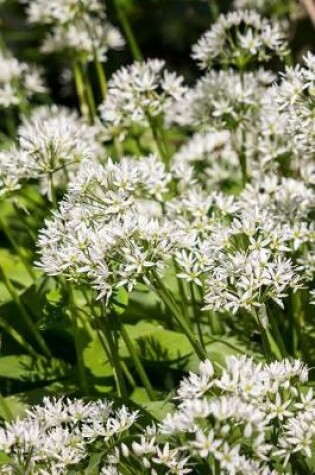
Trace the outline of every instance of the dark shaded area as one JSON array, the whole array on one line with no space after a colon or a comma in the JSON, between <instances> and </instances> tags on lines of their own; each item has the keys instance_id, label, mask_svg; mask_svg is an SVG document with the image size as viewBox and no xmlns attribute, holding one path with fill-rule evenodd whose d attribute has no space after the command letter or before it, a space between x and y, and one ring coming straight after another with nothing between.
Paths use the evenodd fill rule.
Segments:
<instances>
[{"instance_id":1,"label":"dark shaded area","mask_svg":"<svg viewBox=\"0 0 315 475\"><path fill-rule=\"evenodd\" d=\"M156 57L165 59L169 68L183 74L188 82L192 82L199 74L198 69L190 57L191 46L212 23L210 0L123 0L123 4L136 37L145 58L151 58ZM39 53L39 46L47 28L27 25L23 6L15 1L8 1L0 6L1 29L4 40L18 58L40 64L44 67L47 81L52 93L52 101L71 105L75 105L75 99L72 89L63 79L67 74L67 69L72 67L63 55L43 55ZM306 50L315 48L315 39L314 30L308 17L292 24L291 31L291 43L294 59L297 60ZM121 64L129 63L133 60L127 46L122 52L110 52L106 66L108 78ZM119 25L113 0L106 0L108 16L112 23ZM220 12L226 12L231 8L232 0L219 0Z\"/></svg>"}]
</instances>

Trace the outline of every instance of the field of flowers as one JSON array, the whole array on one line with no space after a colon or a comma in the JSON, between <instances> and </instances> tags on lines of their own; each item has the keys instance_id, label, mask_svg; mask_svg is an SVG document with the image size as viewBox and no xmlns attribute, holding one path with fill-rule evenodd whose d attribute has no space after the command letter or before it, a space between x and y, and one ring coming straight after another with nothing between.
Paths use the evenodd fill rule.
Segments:
<instances>
[{"instance_id":1,"label":"field of flowers","mask_svg":"<svg viewBox=\"0 0 315 475\"><path fill-rule=\"evenodd\" d=\"M315 56L315 3L307 0L194 0L21 0L0 0L0 475L310 475L315 473Z\"/></svg>"}]
</instances>

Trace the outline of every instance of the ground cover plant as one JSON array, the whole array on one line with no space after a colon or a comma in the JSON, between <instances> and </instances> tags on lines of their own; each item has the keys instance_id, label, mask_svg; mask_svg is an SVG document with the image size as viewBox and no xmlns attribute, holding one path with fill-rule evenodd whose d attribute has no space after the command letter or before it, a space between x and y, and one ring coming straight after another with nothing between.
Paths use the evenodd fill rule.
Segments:
<instances>
[{"instance_id":1,"label":"ground cover plant","mask_svg":"<svg viewBox=\"0 0 315 475\"><path fill-rule=\"evenodd\" d=\"M299 475L315 473L315 315L315 227L315 56L305 31L313 32L314 12L311 2L269 0L222 2L176 2L166 7L163 2L80 0L15 0L1 2L0 89L0 475L162 475L166 474ZM176 50L186 34L194 36L187 59L150 54L150 27L136 27L144 11L176 10L173 26L181 40L165 35ZM196 32L187 18L201 18L202 32Z\"/></svg>"}]
</instances>

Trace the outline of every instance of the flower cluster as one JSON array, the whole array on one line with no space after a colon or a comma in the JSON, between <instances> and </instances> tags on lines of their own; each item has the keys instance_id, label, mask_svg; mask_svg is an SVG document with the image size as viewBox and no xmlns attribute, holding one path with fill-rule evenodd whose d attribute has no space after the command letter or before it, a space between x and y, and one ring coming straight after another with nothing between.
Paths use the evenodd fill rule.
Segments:
<instances>
[{"instance_id":1,"label":"flower cluster","mask_svg":"<svg viewBox=\"0 0 315 475\"><path fill-rule=\"evenodd\" d=\"M112 77L108 85L108 94L104 102L100 108L101 116L103 120L108 138L118 137L121 141L127 132L133 125L137 128L145 127L152 127L155 122L162 116L172 109L174 103L180 99L186 91L186 87L183 84L183 78L164 69L165 65L164 61L155 59L144 62L136 62L130 66L124 67L117 71Z\"/></svg>"},{"instance_id":2,"label":"flower cluster","mask_svg":"<svg viewBox=\"0 0 315 475\"><path fill-rule=\"evenodd\" d=\"M262 98L266 91L266 87L274 81L275 77L272 73L259 69L257 71L244 73L242 78L234 71L229 69L218 71L209 71L202 78L198 80L194 87L188 90L181 100L177 100L174 106L170 111L167 117L169 121L194 128L201 127L209 127L209 124L218 127L227 126L232 129L241 124L251 121L259 109Z\"/></svg>"},{"instance_id":3,"label":"flower cluster","mask_svg":"<svg viewBox=\"0 0 315 475\"><path fill-rule=\"evenodd\" d=\"M64 188L82 160L87 158L96 159L102 155L102 149L99 139L99 127L87 125L76 113L64 107L51 106L53 107L42 106L34 110L30 118L24 118L22 123L18 129L18 138L19 146L1 152L2 159L0 166L1 182L0 193L4 195L13 190L20 188L23 180L34 179L40 179L42 192L52 198L53 188Z\"/></svg>"},{"instance_id":4,"label":"flower cluster","mask_svg":"<svg viewBox=\"0 0 315 475\"><path fill-rule=\"evenodd\" d=\"M17 107L22 106L26 99L32 98L35 95L42 94L47 92L41 77L41 72L34 66L30 66L23 62L20 62L7 52L0 52L0 107L4 109L15 106Z\"/></svg>"},{"instance_id":5,"label":"flower cluster","mask_svg":"<svg viewBox=\"0 0 315 475\"><path fill-rule=\"evenodd\" d=\"M37 0L33 1L23 0L27 5L27 11L29 22L47 25L51 28L45 39L42 48L43 51L48 53L55 52L67 52L71 55L79 55L81 59L91 61L96 57L100 61L106 60L108 49L121 49L124 45L124 41L118 29L109 23L106 18L102 3L98 0L55 0L47 2L44 0Z\"/></svg>"},{"instance_id":6,"label":"flower cluster","mask_svg":"<svg viewBox=\"0 0 315 475\"><path fill-rule=\"evenodd\" d=\"M126 286L130 292L137 281L142 281L147 271L162 270L170 252L176 241L178 233L170 221L161 215L161 207L159 201L168 189L169 177L162 164L153 155L139 161L126 158L116 165L109 159L104 167L93 162L84 161L70 186L70 194L61 205L59 211L54 214L54 218L46 223L46 227L41 233L39 243L42 255L41 264L45 271L51 275L62 273L71 280L79 281L88 278L99 293L99 297L110 297L114 287Z\"/></svg>"},{"instance_id":7,"label":"flower cluster","mask_svg":"<svg viewBox=\"0 0 315 475\"><path fill-rule=\"evenodd\" d=\"M213 64L218 63L227 66L233 65L242 70L249 64L253 62L267 62L275 55L282 57L287 54L287 44L280 26L275 21L271 22L264 18L254 11L247 10L242 11L233 12L220 16L217 22L213 25L211 29L205 33L193 47L193 57L198 63L202 69L207 68Z\"/></svg>"},{"instance_id":8,"label":"flower cluster","mask_svg":"<svg viewBox=\"0 0 315 475\"><path fill-rule=\"evenodd\" d=\"M127 465L130 474L136 474L140 472L174 474L198 473L207 466L207 473L215 473L219 469L221 473L276 475L286 473L286 469L296 467L297 455L311 456L311 449L315 436L314 416L315 402L312 389L307 390L308 368L299 360L286 359L268 364L254 362L252 358L244 356L231 356L226 358L226 367L220 370L220 375L216 376L211 362L207 360L200 364L199 374L192 373L181 381L175 400L179 404L175 410L167 414L160 424L142 427L135 424L139 415L137 411L130 411L124 406L114 410L112 403L99 401L85 403L81 400L43 398L43 406L35 406L29 409L24 419L9 423L0 429L0 450L11 458L0 467L0 474L12 474L22 469L25 475L59 475L71 472L72 468L84 470L91 456L97 454L96 464L100 462L102 475L118 475Z\"/></svg>"},{"instance_id":9,"label":"flower cluster","mask_svg":"<svg viewBox=\"0 0 315 475\"><path fill-rule=\"evenodd\" d=\"M9 462L0 465L0 473L4 475L19 473L26 475L59 475L67 473L73 468L84 467L91 453L97 449L103 451L106 447L110 448L122 438L127 435L137 419L139 413L130 411L124 406L114 410L112 403L100 400L86 403L81 400L43 398L43 406L35 406L28 410L25 419L19 419L0 428L0 450L10 456Z\"/></svg>"},{"instance_id":10,"label":"flower cluster","mask_svg":"<svg viewBox=\"0 0 315 475\"><path fill-rule=\"evenodd\" d=\"M284 360L270 364L256 363L249 357L244 356L238 357L227 357L226 366L219 377L215 377L213 366L209 360L200 364L199 374L192 373L181 382L176 398L179 404L175 412L169 413L157 428L148 427L137 442L132 442L129 447L123 444L115 449L115 455L103 469L102 475L120 474L120 467L127 463L133 474L144 470L148 473L166 473L172 474L199 473L217 473L265 475L284 474L290 465L295 468L295 454L301 454L310 458L315 435L314 417L315 403L312 389L305 391L304 386L308 378L308 368L299 360Z\"/></svg>"},{"instance_id":11,"label":"flower cluster","mask_svg":"<svg viewBox=\"0 0 315 475\"><path fill-rule=\"evenodd\" d=\"M315 55L310 53L304 57L304 66L297 66L294 68L287 68L280 83L273 85L265 99L267 113L273 108L273 104L277 103L277 111L276 120L286 123L283 134L288 141L288 137L293 137L292 144L295 159L291 166L294 168L300 168L306 179L311 180L314 173L313 157L315 152L315 127L314 122L315 100ZM307 174L312 176L307 178Z\"/></svg>"},{"instance_id":12,"label":"flower cluster","mask_svg":"<svg viewBox=\"0 0 315 475\"><path fill-rule=\"evenodd\" d=\"M175 178L179 180L182 188L191 186L196 182L203 185L206 189L210 189L215 186L219 188L234 181L239 182L241 179L239 168L239 163L237 154L233 148L231 133L227 130L220 130L210 129L200 132L196 132L174 155L172 161L172 169Z\"/></svg>"}]
</instances>

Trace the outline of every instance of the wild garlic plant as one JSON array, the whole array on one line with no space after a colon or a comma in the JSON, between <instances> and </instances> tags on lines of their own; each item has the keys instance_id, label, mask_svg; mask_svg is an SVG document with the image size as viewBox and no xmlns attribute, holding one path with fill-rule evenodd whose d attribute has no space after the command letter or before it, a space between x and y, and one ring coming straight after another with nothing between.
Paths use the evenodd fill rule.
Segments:
<instances>
[{"instance_id":1,"label":"wild garlic plant","mask_svg":"<svg viewBox=\"0 0 315 475\"><path fill-rule=\"evenodd\" d=\"M89 459L93 453L111 451L116 444L130 437L138 415L138 411L130 411L124 406L114 409L112 402L99 400L87 402L77 399L47 398L43 399L43 406L34 406L28 410L24 419L8 423L0 429L0 450L9 456L1 465L0 474L49 475L69 474L74 467L76 473L82 473Z\"/></svg>"},{"instance_id":2,"label":"wild garlic plant","mask_svg":"<svg viewBox=\"0 0 315 475\"><path fill-rule=\"evenodd\" d=\"M244 474L283 474L305 470L305 460L311 459L315 434L314 418L315 400L312 389L307 387L309 369L299 360L284 360L271 363L254 362L252 358L245 356L229 356L225 367L215 369L210 361L206 360L200 364L198 374L192 372L181 381L174 399L177 407L166 415L160 423L147 426L140 426L141 414L137 411L130 411L124 406L116 408L108 401L94 401L86 403L78 399L44 399L43 406L34 406L29 409L24 419L8 423L0 430L0 448L6 456L0 470L1 474L71 474L74 467L77 473L85 473L83 469L93 466L103 475L126 473L137 474L141 472L149 474L223 473Z\"/></svg>"},{"instance_id":3,"label":"wild garlic plant","mask_svg":"<svg viewBox=\"0 0 315 475\"><path fill-rule=\"evenodd\" d=\"M126 38L108 20L106 7L100 0L23 1L28 23L44 34L41 52L59 55L72 71L79 111L53 101L33 108L31 96L47 92L37 73L2 49L0 80L0 104L9 111L19 111L0 148L0 237L9 248L0 252L0 327L6 335L3 358L11 358L10 347L18 348L13 360L0 361L0 375L6 382L0 394L0 416L7 420L0 428L0 473L13 475L132 474L293 474L312 474L315 436L312 368L315 364L313 319L315 258L314 206L315 202L315 54L305 51L295 66L290 48L290 22L296 21L296 2L259 1L234 1L234 10L218 15L217 1L212 3L213 22L192 48L191 55L201 73L193 84L160 58L143 58L127 15L133 8L120 0L111 4ZM121 49L126 41L135 61L110 72L108 51ZM38 391L49 396L16 419L22 401L38 397ZM8 311L17 314L16 321L8 321Z\"/></svg>"},{"instance_id":4,"label":"wild garlic plant","mask_svg":"<svg viewBox=\"0 0 315 475\"><path fill-rule=\"evenodd\" d=\"M138 441L116 447L112 457L102 470L103 475L120 474L126 464L131 468L131 473L170 473L183 474L187 473L258 474L274 474L299 473L305 469L303 457L311 458L311 448L314 441L314 398L312 389L304 391L308 376L308 368L299 360L282 360L270 364L256 363L249 357L227 357L226 367L219 370L219 374L215 374L214 368L209 359L200 364L199 374L192 373L180 383L175 399L178 404L176 409L167 415L158 426L146 428Z\"/></svg>"},{"instance_id":5,"label":"wild garlic plant","mask_svg":"<svg viewBox=\"0 0 315 475\"><path fill-rule=\"evenodd\" d=\"M7 48L0 48L0 107L6 118L6 129L5 133L10 136L14 135L16 123L15 112L25 113L28 109L29 102L35 97L48 93L42 77L42 71L37 67L17 60L10 52Z\"/></svg>"}]
</instances>

